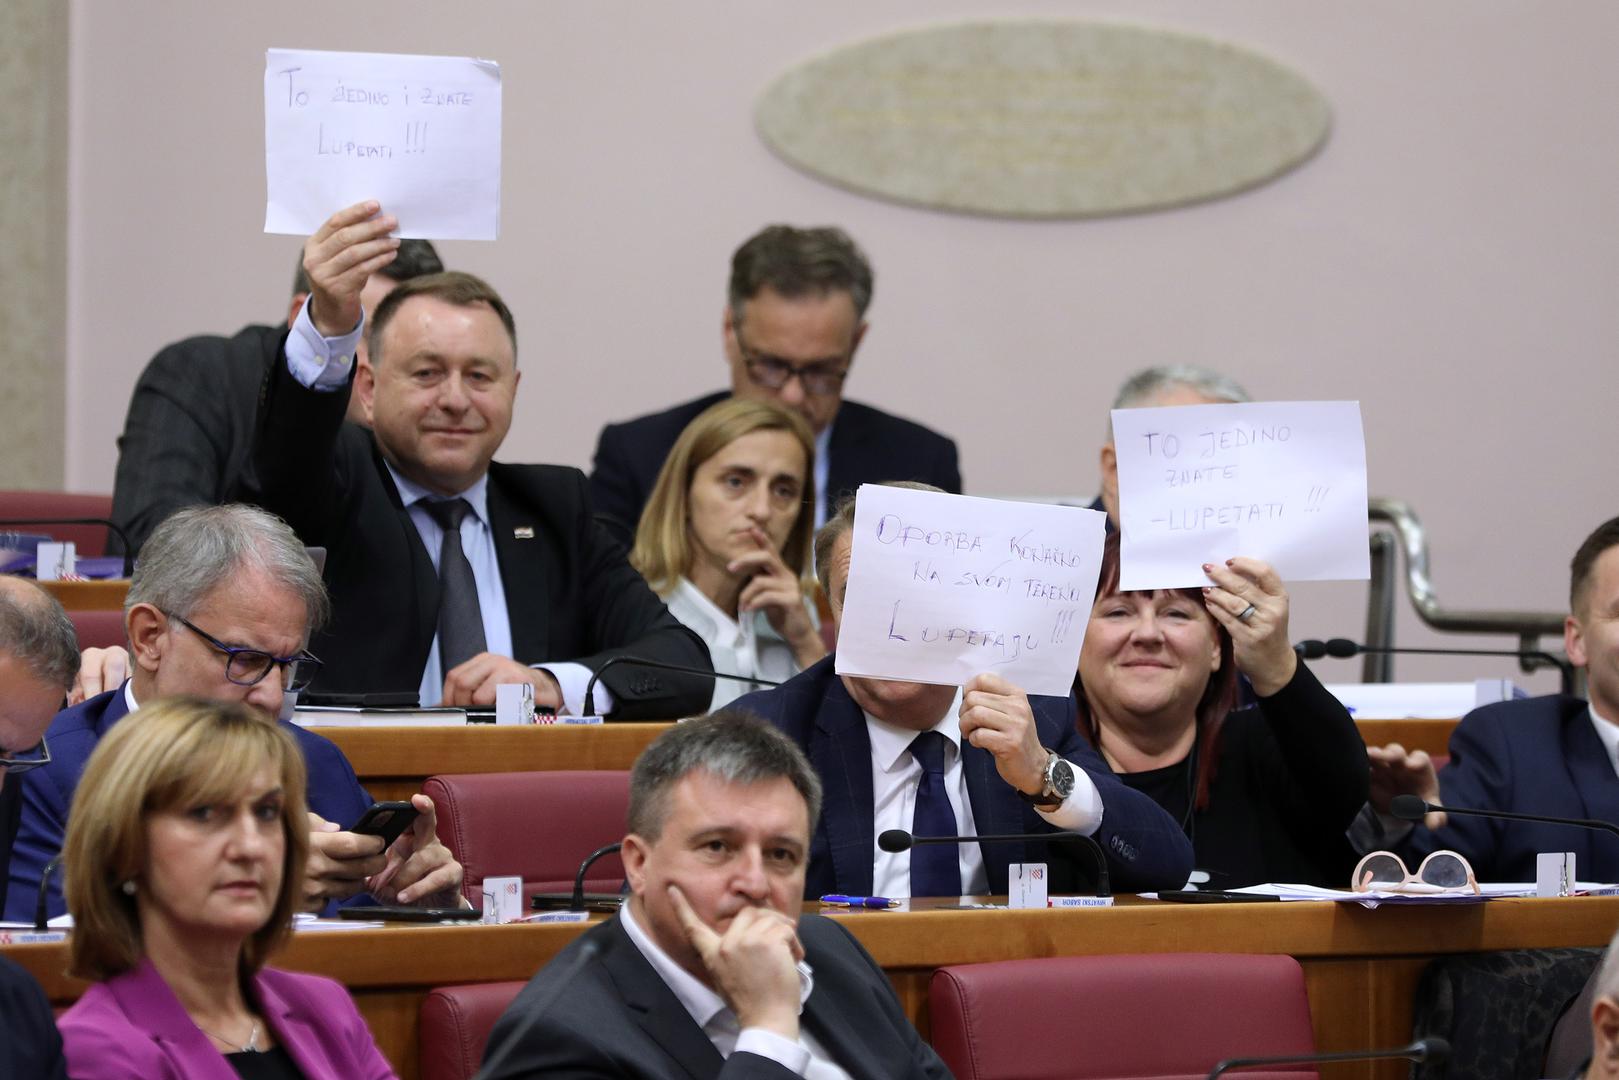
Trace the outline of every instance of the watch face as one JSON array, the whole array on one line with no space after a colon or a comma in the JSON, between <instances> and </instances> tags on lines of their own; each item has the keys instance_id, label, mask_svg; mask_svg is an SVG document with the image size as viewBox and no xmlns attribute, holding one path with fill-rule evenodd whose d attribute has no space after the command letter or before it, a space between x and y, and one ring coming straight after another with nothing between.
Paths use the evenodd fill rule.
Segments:
<instances>
[{"instance_id":1,"label":"watch face","mask_svg":"<svg viewBox=\"0 0 1619 1080\"><path fill-rule=\"evenodd\" d=\"M1075 785L1075 777L1071 764L1063 759L1059 759L1052 764L1049 773L1049 786L1054 794L1065 800L1072 792Z\"/></svg>"}]
</instances>

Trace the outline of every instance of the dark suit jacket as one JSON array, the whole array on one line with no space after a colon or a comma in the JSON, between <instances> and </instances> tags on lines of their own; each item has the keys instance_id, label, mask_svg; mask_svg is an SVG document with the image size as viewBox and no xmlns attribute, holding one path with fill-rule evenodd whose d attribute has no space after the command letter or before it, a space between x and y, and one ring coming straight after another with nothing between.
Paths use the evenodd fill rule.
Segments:
<instances>
[{"instance_id":1,"label":"dark suit jacket","mask_svg":"<svg viewBox=\"0 0 1619 1080\"><path fill-rule=\"evenodd\" d=\"M286 519L306 543L328 548L325 578L332 597L333 618L309 646L325 663L312 688L316 693L418 689L436 629L440 587L433 565L369 431L343 422L348 394L305 389L278 361L265 385L254 450L258 487L249 498ZM488 509L510 617L514 658L525 663L575 661L597 670L613 655L630 655L710 670L708 651L698 636L680 624L628 563L623 549L593 520L582 473L565 467L490 464ZM712 680L618 664L601 677L616 699L615 719L672 718L704 712L712 694Z\"/></svg>"},{"instance_id":2,"label":"dark suit jacket","mask_svg":"<svg viewBox=\"0 0 1619 1080\"><path fill-rule=\"evenodd\" d=\"M832 893L867 895L872 892L875 846L871 751L865 716L834 671L835 656L829 656L776 689L753 693L735 701L734 707L753 711L787 733L806 752L824 788L822 814L811 844L806 899ZM1148 797L1123 785L1078 734L1069 698L1030 696L1042 744L1087 772L1103 798L1103 821L1093 838L1105 852L1114 889L1132 892L1181 887L1192 869L1192 848L1175 821ZM998 774L992 753L963 742L962 755L975 826L980 834L1036 834L1055 830ZM1094 881L1093 860L1077 841L980 845L992 893L1006 893L1011 862L1044 862L1050 867L1052 893L1077 891Z\"/></svg>"},{"instance_id":3,"label":"dark suit jacket","mask_svg":"<svg viewBox=\"0 0 1619 1080\"><path fill-rule=\"evenodd\" d=\"M836 415L828 450L829 466L826 504L829 514L839 498L864 483L903 480L923 481L955 494L962 490L955 442L921 425L846 399ZM722 391L656 413L604 427L598 441L591 478L591 497L596 510L633 534L665 458L686 426L705 409L731 396Z\"/></svg>"},{"instance_id":4,"label":"dark suit jacket","mask_svg":"<svg viewBox=\"0 0 1619 1080\"><path fill-rule=\"evenodd\" d=\"M1619 776L1591 724L1586 700L1555 695L1486 705L1467 714L1453 732L1449 744L1450 761L1439 773L1442 802L1465 808L1488 809L1619 823ZM1535 881L1537 852L1575 852L1577 876L1584 881L1619 882L1619 836L1573 827L1450 815L1444 828L1433 832L1418 825L1409 841L1415 857L1446 847L1466 856L1481 881Z\"/></svg>"},{"instance_id":5,"label":"dark suit jacket","mask_svg":"<svg viewBox=\"0 0 1619 1080\"><path fill-rule=\"evenodd\" d=\"M67 1075L62 1043L51 1008L42 990L29 974L9 959L0 955L0 1076L38 1080L66 1080Z\"/></svg>"},{"instance_id":6,"label":"dark suit jacket","mask_svg":"<svg viewBox=\"0 0 1619 1080\"><path fill-rule=\"evenodd\" d=\"M480 1080L536 1076L569 1077L728 1078L789 1078L795 1075L765 1057L739 1052L724 1060L615 918L582 935L536 975L498 1021L490 1037ZM805 1003L801 1023L854 1078L949 1078L948 1070L907 1020L884 973L844 928L831 919L806 914L797 929L814 974L814 989ZM509 1054L496 1070L489 1067L500 1055ZM595 958L580 955L594 947Z\"/></svg>"},{"instance_id":7,"label":"dark suit jacket","mask_svg":"<svg viewBox=\"0 0 1619 1080\"><path fill-rule=\"evenodd\" d=\"M197 336L166 346L152 358L134 386L119 447L111 517L124 528L137 551L157 525L177 509L192 505L214 505L227 501L248 461L260 385L279 352L285 327L250 325L231 337ZM115 553L117 538L109 535L109 554Z\"/></svg>"},{"instance_id":8,"label":"dark suit jacket","mask_svg":"<svg viewBox=\"0 0 1619 1080\"><path fill-rule=\"evenodd\" d=\"M23 814L11 865L5 919L32 922L44 866L61 851L73 795L91 752L112 726L129 714L122 685L59 713L50 724L46 736L52 757L51 763L8 780L22 787ZM330 740L295 725L281 722L302 748L308 774L307 802L311 810L346 827L354 823L372 802L340 750ZM47 915L54 917L65 912L60 871L51 878Z\"/></svg>"}]
</instances>

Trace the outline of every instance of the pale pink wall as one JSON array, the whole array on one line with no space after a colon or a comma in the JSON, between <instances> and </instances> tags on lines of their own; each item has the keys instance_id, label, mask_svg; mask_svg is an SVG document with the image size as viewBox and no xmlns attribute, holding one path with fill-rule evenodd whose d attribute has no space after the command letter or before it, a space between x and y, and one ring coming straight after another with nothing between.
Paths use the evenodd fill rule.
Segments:
<instances>
[{"instance_id":1,"label":"pale pink wall","mask_svg":"<svg viewBox=\"0 0 1619 1080\"><path fill-rule=\"evenodd\" d=\"M1560 607L1571 549L1595 522L1619 510L1616 453L1619 137L1619 7L1608 0L1300 3L1295 0L971 3L922 0L649 4L610 0L439 5L227 4L187 0L138 5L73 0L68 479L75 490L108 490L127 392L146 359L167 340L273 318L283 309L296 241L263 235L262 50L268 46L464 54L496 58L505 70L504 235L496 244L443 244L449 262L491 277L519 314L527 375L505 458L586 465L599 426L720 385L718 330L727 254L766 221L841 222L865 245L880 272L871 329L853 380L852 395L926 421L958 437L972 493L1090 492L1107 402L1122 375L1145 364L1192 360L1226 369L1267 398L1360 398L1366 416L1372 491L1412 502L1431 531L1439 593L1451 606ZM1168 213L1055 225L984 220L896 207L824 186L779 163L752 133L751 102L776 72L812 52L907 24L978 14L1093 15L1205 32L1268 52L1311 78L1334 104L1334 131L1321 156L1280 182L1233 199ZM1358 634L1363 585L1301 587L1297 635ZM1451 677L1473 669L1405 663L1401 673ZM1405 616L1402 640L1425 639ZM1318 669L1349 679L1349 663Z\"/></svg>"}]
</instances>

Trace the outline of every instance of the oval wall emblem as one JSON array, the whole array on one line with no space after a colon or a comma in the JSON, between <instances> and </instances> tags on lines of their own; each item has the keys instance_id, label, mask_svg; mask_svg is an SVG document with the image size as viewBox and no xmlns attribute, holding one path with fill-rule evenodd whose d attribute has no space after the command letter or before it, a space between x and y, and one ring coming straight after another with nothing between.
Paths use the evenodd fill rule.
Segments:
<instances>
[{"instance_id":1,"label":"oval wall emblem","mask_svg":"<svg viewBox=\"0 0 1619 1080\"><path fill-rule=\"evenodd\" d=\"M1324 96L1298 74L1253 51L1204 37L1136 26L1075 21L999 20L918 28L849 45L791 68L764 91L755 114L761 137L781 158L819 177L857 191L913 204L972 213L1021 217L1085 217L1175 206L1235 193L1273 179L1311 156L1322 144L1330 127L1330 108Z\"/></svg>"}]
</instances>

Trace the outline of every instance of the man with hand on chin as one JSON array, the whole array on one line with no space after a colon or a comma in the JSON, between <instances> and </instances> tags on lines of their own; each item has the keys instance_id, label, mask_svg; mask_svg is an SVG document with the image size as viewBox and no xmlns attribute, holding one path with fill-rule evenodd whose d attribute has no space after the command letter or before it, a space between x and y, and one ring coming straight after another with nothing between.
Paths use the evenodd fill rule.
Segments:
<instances>
[{"instance_id":1,"label":"man with hand on chin","mask_svg":"<svg viewBox=\"0 0 1619 1080\"><path fill-rule=\"evenodd\" d=\"M325 547L334 618L310 645L326 662L311 689L318 693L416 690L423 705L492 705L499 684L531 682L537 704L577 714L593 672L618 654L711 670L702 641L675 620L593 519L582 472L554 466L512 466L492 461L511 424L520 377L513 313L487 282L460 272L417 277L398 286L366 317L362 289L395 255L397 220L369 201L334 214L306 243L304 261L312 289L263 388L254 449L255 502L286 518L307 544ZM595 702L618 719L679 717L700 711L708 701L711 680L621 663L603 674ZM373 430L342 423L351 390L358 395ZM369 364L355 373L354 351L369 322Z\"/></svg>"},{"instance_id":2,"label":"man with hand on chin","mask_svg":"<svg viewBox=\"0 0 1619 1080\"><path fill-rule=\"evenodd\" d=\"M537 974L494 1026L479 1076L481 1080L538 1075L622 1077L847 1077L944 1078L950 1073L908 1022L886 977L850 934L832 919L799 914L809 842L821 799L820 785L802 755L782 734L743 712L725 710L671 729L650 745L634 765L623 857L632 895L616 917L584 934Z\"/></svg>"},{"instance_id":3,"label":"man with hand on chin","mask_svg":"<svg viewBox=\"0 0 1619 1080\"><path fill-rule=\"evenodd\" d=\"M1071 699L1028 695L998 675L981 673L962 687L837 675L830 656L779 687L740 698L736 706L758 713L786 733L809 757L829 796L810 851L805 898L833 893L890 896L949 896L1008 893L1010 863L1047 863L1052 892L1080 892L1095 883L1094 860L1075 840L1041 841L1039 835L1061 829L1087 834L1102 848L1113 887L1134 892L1182 886L1193 868L1190 843L1175 822L1150 798L1123 785L1079 735ZM842 617L851 559L855 502L850 496L816 536L815 567L836 619ZM875 838L892 828L929 836L1028 835L1027 843L923 845L896 854L878 849ZM910 483L895 486L938 490Z\"/></svg>"}]
</instances>

